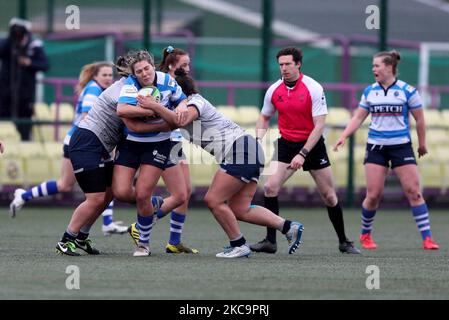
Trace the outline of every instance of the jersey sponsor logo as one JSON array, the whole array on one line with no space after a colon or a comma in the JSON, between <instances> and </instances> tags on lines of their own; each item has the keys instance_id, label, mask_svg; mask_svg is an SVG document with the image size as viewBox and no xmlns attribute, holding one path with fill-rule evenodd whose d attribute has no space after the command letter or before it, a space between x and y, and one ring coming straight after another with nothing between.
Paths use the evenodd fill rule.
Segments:
<instances>
[{"instance_id":1,"label":"jersey sponsor logo","mask_svg":"<svg viewBox=\"0 0 449 320\"><path fill-rule=\"evenodd\" d=\"M403 109L403 105L374 105L370 106L370 112L374 114L389 113L402 113Z\"/></svg>"},{"instance_id":2,"label":"jersey sponsor logo","mask_svg":"<svg viewBox=\"0 0 449 320\"><path fill-rule=\"evenodd\" d=\"M322 160L321 158L320 165L328 164L327 163L328 161L324 158Z\"/></svg>"},{"instance_id":3,"label":"jersey sponsor logo","mask_svg":"<svg viewBox=\"0 0 449 320\"><path fill-rule=\"evenodd\" d=\"M136 88L133 86L127 86L123 88L123 89L124 94L132 94L137 92L137 88Z\"/></svg>"}]
</instances>

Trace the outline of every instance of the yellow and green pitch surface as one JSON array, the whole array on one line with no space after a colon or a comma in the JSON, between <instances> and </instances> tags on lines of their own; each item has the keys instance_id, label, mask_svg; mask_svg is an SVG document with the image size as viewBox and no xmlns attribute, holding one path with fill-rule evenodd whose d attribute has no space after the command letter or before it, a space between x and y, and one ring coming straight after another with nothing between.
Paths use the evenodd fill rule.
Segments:
<instances>
[{"instance_id":1,"label":"yellow and green pitch surface","mask_svg":"<svg viewBox=\"0 0 449 320\"><path fill-rule=\"evenodd\" d=\"M232 259L221 259L214 257L229 241L208 210L190 209L184 228L183 242L200 250L200 255L174 254L165 254L165 245L169 236L169 217L157 222L151 237L151 256L143 258L132 257L134 246L128 234L104 237L101 232L101 221L92 227L91 236L96 247L103 252L98 256L69 257L57 255L54 250L71 216L73 208L41 208L24 207L15 219L10 219L6 208L0 209L0 299L221 299L275 299L449 299L449 216L446 211L431 210L430 217L434 237L440 245L439 251L424 251L421 247L421 239L409 210L380 210L376 218L373 234L379 248L374 251L363 250L361 255L342 255L338 250L336 236L330 223L325 209L314 209L282 210L283 216L302 222L305 227L302 245L296 254L288 255L285 237L278 233L278 251L275 255L253 254L250 258ZM345 211L347 235L353 240L357 240L360 224L359 209ZM261 240L265 234L264 228L240 222L244 234L249 243ZM129 224L135 220L135 210L115 208L115 218ZM73 265L79 270L79 289L67 289L66 283L73 283ZM378 268L378 281L373 279L372 268ZM367 283L380 289L367 289Z\"/></svg>"}]
</instances>

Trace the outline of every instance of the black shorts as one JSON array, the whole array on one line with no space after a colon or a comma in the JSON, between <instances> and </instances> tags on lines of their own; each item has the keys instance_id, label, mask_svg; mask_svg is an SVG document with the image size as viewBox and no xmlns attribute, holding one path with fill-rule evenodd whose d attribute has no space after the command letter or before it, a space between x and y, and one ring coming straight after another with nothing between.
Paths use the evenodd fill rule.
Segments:
<instances>
[{"instance_id":1,"label":"black shorts","mask_svg":"<svg viewBox=\"0 0 449 320\"><path fill-rule=\"evenodd\" d=\"M164 170L175 165L169 161L171 148L172 148L172 143L169 139L158 142L138 142L127 140L120 144L117 148L116 153L115 164L137 169L143 164L151 165Z\"/></svg>"},{"instance_id":2,"label":"black shorts","mask_svg":"<svg viewBox=\"0 0 449 320\"><path fill-rule=\"evenodd\" d=\"M264 153L260 144L251 136L247 135L241 137L234 142L231 150L226 154L224 162L220 164L221 170L234 177L248 183L252 181L258 182L259 178L264 166Z\"/></svg>"},{"instance_id":3,"label":"black shorts","mask_svg":"<svg viewBox=\"0 0 449 320\"><path fill-rule=\"evenodd\" d=\"M324 138L320 136L320 138L314 147L310 151L302 167L304 171L317 170L325 168L330 166L330 161L327 154L326 147L324 143ZM303 147L307 141L297 142L292 142L280 137L275 143L275 148L273 156L273 160L278 161L284 163L290 164L292 160L299 152Z\"/></svg>"},{"instance_id":4,"label":"black shorts","mask_svg":"<svg viewBox=\"0 0 449 320\"><path fill-rule=\"evenodd\" d=\"M408 143L395 145L381 145L367 144L366 149L364 164L369 163L377 164L389 168L391 163L391 168L393 169L400 166L411 164L417 164L415 156L413 150L411 142Z\"/></svg>"},{"instance_id":5,"label":"black shorts","mask_svg":"<svg viewBox=\"0 0 449 320\"><path fill-rule=\"evenodd\" d=\"M113 160L110 155L96 135L91 131L86 129L78 128L74 133L68 147L69 155L77 181L84 193L106 192L106 188L111 187L112 181L112 174Z\"/></svg>"},{"instance_id":6,"label":"black shorts","mask_svg":"<svg viewBox=\"0 0 449 320\"><path fill-rule=\"evenodd\" d=\"M68 159L70 158L69 155L69 145L65 144L63 146L63 157Z\"/></svg>"}]
</instances>

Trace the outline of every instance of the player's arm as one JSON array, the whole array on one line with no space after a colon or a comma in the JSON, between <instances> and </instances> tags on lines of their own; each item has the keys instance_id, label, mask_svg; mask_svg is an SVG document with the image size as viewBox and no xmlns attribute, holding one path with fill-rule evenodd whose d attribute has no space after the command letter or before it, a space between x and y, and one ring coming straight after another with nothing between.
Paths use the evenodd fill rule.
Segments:
<instances>
[{"instance_id":1,"label":"player's arm","mask_svg":"<svg viewBox=\"0 0 449 320\"><path fill-rule=\"evenodd\" d=\"M261 141L265 135L269 126L269 123L271 119L276 112L276 108L272 101L273 92L276 86L271 86L267 91L264 96L263 105L259 118L256 124L256 139Z\"/></svg>"},{"instance_id":2,"label":"player's arm","mask_svg":"<svg viewBox=\"0 0 449 320\"><path fill-rule=\"evenodd\" d=\"M170 125L166 122L156 123L152 124L143 122L143 121L137 119L127 118L122 118L123 121L126 127L133 132L137 133L158 132L165 132L172 131L172 129Z\"/></svg>"},{"instance_id":3,"label":"player's arm","mask_svg":"<svg viewBox=\"0 0 449 320\"><path fill-rule=\"evenodd\" d=\"M321 137L324 131L326 115L321 115L313 117L314 128L311 132L303 148L309 151L314 148L314 147L318 141Z\"/></svg>"},{"instance_id":4,"label":"player's arm","mask_svg":"<svg viewBox=\"0 0 449 320\"><path fill-rule=\"evenodd\" d=\"M137 96L138 107L139 106L141 106L144 110L148 110L153 112L158 115L166 121L172 128L177 127L177 121L178 115L174 112L167 108L163 105L157 102L156 102L154 98L150 96Z\"/></svg>"},{"instance_id":5,"label":"player's arm","mask_svg":"<svg viewBox=\"0 0 449 320\"><path fill-rule=\"evenodd\" d=\"M334 151L338 151L338 147L343 146L345 143L346 139L354 133L361 125L365 120L369 114L369 110L362 107L358 107L353 116L350 120L340 137L336 143L333 148Z\"/></svg>"},{"instance_id":6,"label":"player's arm","mask_svg":"<svg viewBox=\"0 0 449 320\"><path fill-rule=\"evenodd\" d=\"M410 108L410 111L416 122L416 128L418 139L418 153L419 157L424 156L427 152L426 142L425 121L424 112L422 106L422 100L419 93L415 88L411 86L407 86L405 91L408 96L407 102Z\"/></svg>"},{"instance_id":7,"label":"player's arm","mask_svg":"<svg viewBox=\"0 0 449 320\"><path fill-rule=\"evenodd\" d=\"M192 104L188 105L187 106L187 112L185 113L185 117L181 123L180 121L180 127L185 126L191 123L197 119L198 119L200 112L199 114L199 110L196 105Z\"/></svg>"},{"instance_id":8,"label":"player's arm","mask_svg":"<svg viewBox=\"0 0 449 320\"><path fill-rule=\"evenodd\" d=\"M155 115L155 112L151 110L147 109L145 109L139 106L131 105L124 103L118 103L117 108L117 115L122 118L131 118L146 117L150 117Z\"/></svg>"},{"instance_id":9,"label":"player's arm","mask_svg":"<svg viewBox=\"0 0 449 320\"><path fill-rule=\"evenodd\" d=\"M418 156L421 157L428 153L426 145L426 127L425 123L424 112L422 108L417 108L415 109L411 109L411 113L416 122L416 128L418 139Z\"/></svg>"},{"instance_id":10,"label":"player's arm","mask_svg":"<svg viewBox=\"0 0 449 320\"><path fill-rule=\"evenodd\" d=\"M263 139L267 131L271 117L263 114L261 114L258 119L257 123L256 124L256 139L259 140Z\"/></svg>"}]
</instances>

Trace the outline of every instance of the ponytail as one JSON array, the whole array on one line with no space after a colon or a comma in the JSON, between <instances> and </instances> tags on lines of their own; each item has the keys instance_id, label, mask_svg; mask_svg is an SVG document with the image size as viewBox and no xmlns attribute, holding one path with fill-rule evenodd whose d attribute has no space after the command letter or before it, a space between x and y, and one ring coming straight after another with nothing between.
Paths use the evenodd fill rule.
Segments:
<instances>
[{"instance_id":1,"label":"ponytail","mask_svg":"<svg viewBox=\"0 0 449 320\"><path fill-rule=\"evenodd\" d=\"M178 48L174 48L173 46L169 46L163 49L163 57L158 67L158 70L167 73L170 71L170 65L174 67L179 60L180 55L181 56L188 55L188 53L187 52L183 50Z\"/></svg>"}]
</instances>

